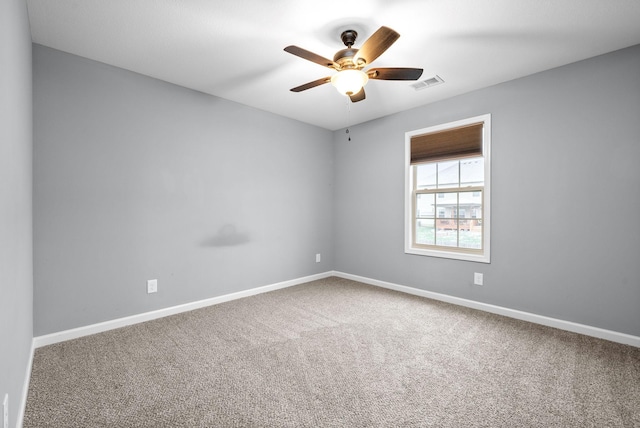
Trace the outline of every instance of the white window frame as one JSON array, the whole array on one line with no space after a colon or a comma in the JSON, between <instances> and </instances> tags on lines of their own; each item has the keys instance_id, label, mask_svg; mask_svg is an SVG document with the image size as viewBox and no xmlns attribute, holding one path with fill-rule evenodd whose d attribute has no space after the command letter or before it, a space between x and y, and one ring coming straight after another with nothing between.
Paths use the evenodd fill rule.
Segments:
<instances>
[{"instance_id":1,"label":"white window frame","mask_svg":"<svg viewBox=\"0 0 640 428\"><path fill-rule=\"evenodd\" d=\"M478 116L416 130L405 132L405 253L410 254L485 263L490 263L491 212L491 114L486 114ZM429 249L413 246L413 230L415 223L413 216L413 203L414 199L413 190L413 169L411 165L411 137L418 135L431 133L473 124L483 122L483 149L484 171L483 208L483 253L467 253L462 249L456 248L449 251L440 247L436 249Z\"/></svg>"}]
</instances>

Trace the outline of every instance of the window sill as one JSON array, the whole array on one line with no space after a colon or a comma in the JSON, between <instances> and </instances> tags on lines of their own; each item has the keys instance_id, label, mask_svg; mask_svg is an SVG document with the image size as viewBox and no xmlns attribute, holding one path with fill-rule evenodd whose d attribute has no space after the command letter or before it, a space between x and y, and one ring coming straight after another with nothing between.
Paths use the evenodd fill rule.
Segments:
<instances>
[{"instance_id":1,"label":"window sill","mask_svg":"<svg viewBox=\"0 0 640 428\"><path fill-rule=\"evenodd\" d=\"M477 254L454 251L436 250L427 249L411 247L404 248L406 254L434 257L452 259L464 261L467 261L490 264L490 255L487 253L481 254Z\"/></svg>"}]
</instances>

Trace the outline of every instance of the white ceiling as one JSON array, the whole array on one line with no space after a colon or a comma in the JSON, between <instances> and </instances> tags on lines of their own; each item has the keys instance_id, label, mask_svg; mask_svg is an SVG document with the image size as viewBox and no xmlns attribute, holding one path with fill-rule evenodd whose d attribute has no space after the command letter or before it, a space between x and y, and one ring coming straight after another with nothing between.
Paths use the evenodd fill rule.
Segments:
<instances>
[{"instance_id":1,"label":"white ceiling","mask_svg":"<svg viewBox=\"0 0 640 428\"><path fill-rule=\"evenodd\" d=\"M301 0L27 0L33 41L37 43L332 130L359 123L474 90L640 43L640 0L326 0L313 2ZM438 74L445 84L417 91L408 85L413 82L371 80L366 87L367 99L352 105L329 84L298 93L289 92L290 88L333 74L331 70L284 52L283 47L293 44L331 59L336 51L344 48L339 36L344 29L355 29L359 34L356 49L383 24L402 34L397 42L373 63L374 67L413 67L425 69L420 81Z\"/></svg>"}]
</instances>

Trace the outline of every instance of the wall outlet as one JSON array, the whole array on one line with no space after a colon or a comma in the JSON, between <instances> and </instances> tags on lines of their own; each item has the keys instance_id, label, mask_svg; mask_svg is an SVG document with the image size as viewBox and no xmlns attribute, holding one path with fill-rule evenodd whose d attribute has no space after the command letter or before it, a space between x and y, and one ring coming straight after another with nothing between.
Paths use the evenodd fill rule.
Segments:
<instances>
[{"instance_id":1,"label":"wall outlet","mask_svg":"<svg viewBox=\"0 0 640 428\"><path fill-rule=\"evenodd\" d=\"M147 293L157 293L158 281L157 279L152 279L154 280L148 280L147 283Z\"/></svg>"},{"instance_id":2,"label":"wall outlet","mask_svg":"<svg viewBox=\"0 0 640 428\"><path fill-rule=\"evenodd\" d=\"M3 400L3 428L9 428L9 397L8 393L6 393Z\"/></svg>"},{"instance_id":3,"label":"wall outlet","mask_svg":"<svg viewBox=\"0 0 640 428\"><path fill-rule=\"evenodd\" d=\"M474 284L477 285L482 286L483 284L483 274L481 273L474 273Z\"/></svg>"},{"instance_id":4,"label":"wall outlet","mask_svg":"<svg viewBox=\"0 0 640 428\"><path fill-rule=\"evenodd\" d=\"M317 254L316 255L316 263L320 263L321 261L321 254L319 253Z\"/></svg>"}]
</instances>

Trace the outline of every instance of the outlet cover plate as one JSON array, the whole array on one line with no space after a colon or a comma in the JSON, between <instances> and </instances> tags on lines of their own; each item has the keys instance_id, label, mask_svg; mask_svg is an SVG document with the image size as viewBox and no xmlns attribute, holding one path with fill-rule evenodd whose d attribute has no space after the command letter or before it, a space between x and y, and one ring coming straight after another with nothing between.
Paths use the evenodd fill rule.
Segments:
<instances>
[{"instance_id":1,"label":"outlet cover plate","mask_svg":"<svg viewBox=\"0 0 640 428\"><path fill-rule=\"evenodd\" d=\"M474 273L474 284L477 285L482 286L483 284L483 274L481 273Z\"/></svg>"},{"instance_id":2,"label":"outlet cover plate","mask_svg":"<svg viewBox=\"0 0 640 428\"><path fill-rule=\"evenodd\" d=\"M148 280L147 283L147 293L155 293L157 292L158 280L156 279L152 279L154 280Z\"/></svg>"}]
</instances>

